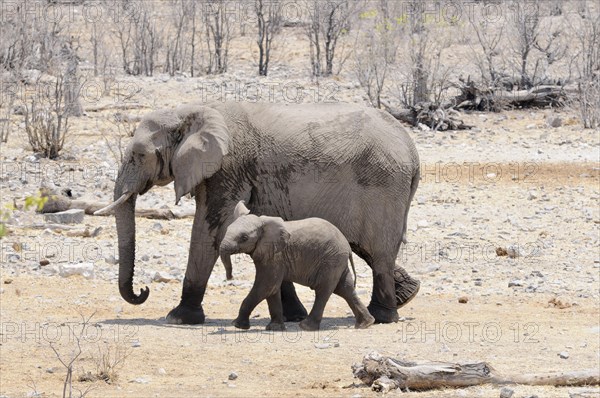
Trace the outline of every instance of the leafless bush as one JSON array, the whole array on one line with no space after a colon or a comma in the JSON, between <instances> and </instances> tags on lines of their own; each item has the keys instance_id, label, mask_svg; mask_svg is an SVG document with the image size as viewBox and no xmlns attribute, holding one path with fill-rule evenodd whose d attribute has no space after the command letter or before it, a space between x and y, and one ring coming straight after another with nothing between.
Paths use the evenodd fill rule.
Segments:
<instances>
[{"instance_id":1,"label":"leafless bush","mask_svg":"<svg viewBox=\"0 0 600 398\"><path fill-rule=\"evenodd\" d=\"M127 358L131 353L131 349L128 347L120 345L110 344L107 341L102 344L98 344L96 353L91 357L95 365L95 370L83 372L78 378L78 382L92 382L101 380L109 384L115 383L118 379L118 373Z\"/></svg>"},{"instance_id":2,"label":"leafless bush","mask_svg":"<svg viewBox=\"0 0 600 398\"><path fill-rule=\"evenodd\" d=\"M124 154L124 149L126 146L124 141L133 136L138 123L141 117L137 116L125 115L121 113L117 113L107 120L112 126L109 133L108 133L101 129L100 130L102 136L110 153L119 167L122 163Z\"/></svg>"},{"instance_id":3,"label":"leafless bush","mask_svg":"<svg viewBox=\"0 0 600 398\"><path fill-rule=\"evenodd\" d=\"M309 40L310 46L310 53L311 71L313 76L329 76L333 74L333 68L339 39L350 31L351 17L359 11L362 5L361 1L337 0L324 1L314 0L309 0L307 8L309 21L306 28L306 34Z\"/></svg>"},{"instance_id":4,"label":"leafless bush","mask_svg":"<svg viewBox=\"0 0 600 398\"><path fill-rule=\"evenodd\" d=\"M498 85L498 81L505 69L503 65L498 65L504 62L501 52L501 42L505 32L504 20L492 23L485 18L476 18L474 13L469 18L469 22L475 33L480 48L475 48L471 46L476 66L480 69L481 79L486 86L494 86Z\"/></svg>"},{"instance_id":5,"label":"leafless bush","mask_svg":"<svg viewBox=\"0 0 600 398\"><path fill-rule=\"evenodd\" d=\"M141 75L152 76L155 68L155 64L158 52L162 44L161 27L159 27L153 13L153 2L130 2L126 0L120 0L119 6L128 17L115 21L115 31L116 37L120 45L123 68L126 73L132 75Z\"/></svg>"},{"instance_id":6,"label":"leafless bush","mask_svg":"<svg viewBox=\"0 0 600 398\"><path fill-rule=\"evenodd\" d=\"M264 0L255 0L255 9L257 17L258 29L257 43L259 48L259 75L267 77L269 64L271 57L271 49L274 39L280 32L282 24L282 4L279 2L267 2L266 5Z\"/></svg>"},{"instance_id":7,"label":"leafless bush","mask_svg":"<svg viewBox=\"0 0 600 398\"><path fill-rule=\"evenodd\" d=\"M512 34L510 39L513 55L512 63L515 71L519 75L518 88L523 89L528 89L538 84L542 84L548 80L547 71L552 64L564 57L566 50L566 44L561 36L564 29L561 22L554 22L548 18L544 18L541 0L535 0L527 3L515 3L513 7L514 13L512 20Z\"/></svg>"},{"instance_id":8,"label":"leafless bush","mask_svg":"<svg viewBox=\"0 0 600 398\"><path fill-rule=\"evenodd\" d=\"M446 92L451 86L449 80L451 66L442 61L441 52L450 45L450 34L445 30L442 35L435 23L428 22L424 12L423 4L414 0L410 4L412 9L410 18L403 18L400 22L403 26L403 35L400 39L402 53L406 55L399 64L396 79L396 84L400 100L406 107L412 107L420 103L432 101L437 104L441 102Z\"/></svg>"},{"instance_id":9,"label":"leafless bush","mask_svg":"<svg viewBox=\"0 0 600 398\"><path fill-rule=\"evenodd\" d=\"M390 69L395 62L398 43L397 27L394 25L394 21L387 17L387 1L381 1L377 9L368 10L360 14L360 19L369 21L366 27L358 31L354 55L354 73L361 86L365 90L371 106L381 108L381 98Z\"/></svg>"},{"instance_id":10,"label":"leafless bush","mask_svg":"<svg viewBox=\"0 0 600 398\"><path fill-rule=\"evenodd\" d=\"M224 0L208 0L204 5L204 10L205 38L207 48L208 64L206 70L207 74L219 74L227 71L229 50L230 43L233 36L233 16L227 12L227 2Z\"/></svg>"},{"instance_id":11,"label":"leafless bush","mask_svg":"<svg viewBox=\"0 0 600 398\"><path fill-rule=\"evenodd\" d=\"M33 151L51 159L57 158L65 143L65 139L69 132L69 119L77 105L82 86L77 79L72 77L73 70L72 66L68 65L63 72L44 80L38 79L36 85L37 91L29 103L24 104L24 115L25 129L28 139Z\"/></svg>"},{"instance_id":12,"label":"leafless bush","mask_svg":"<svg viewBox=\"0 0 600 398\"><path fill-rule=\"evenodd\" d=\"M579 10L579 15L577 19L571 23L572 30L574 31L579 47L575 57L576 61L578 75L577 84L578 101L583 124L585 128L593 128L600 127L600 10L596 7L594 10L589 4L583 3L584 7Z\"/></svg>"},{"instance_id":13,"label":"leafless bush","mask_svg":"<svg viewBox=\"0 0 600 398\"><path fill-rule=\"evenodd\" d=\"M59 361L65 368L67 372L63 385L63 390L62 397L65 398L67 397L72 398L73 394L73 375L74 365L77 359L81 356L82 352L81 342L85 332L93 315L87 318L81 314L82 321L81 328L78 333L73 332L73 336L75 340L75 347L73 347L69 359L64 359L51 342L50 347ZM84 397L91 391L92 387L88 387L85 391L79 391L79 398Z\"/></svg>"}]
</instances>

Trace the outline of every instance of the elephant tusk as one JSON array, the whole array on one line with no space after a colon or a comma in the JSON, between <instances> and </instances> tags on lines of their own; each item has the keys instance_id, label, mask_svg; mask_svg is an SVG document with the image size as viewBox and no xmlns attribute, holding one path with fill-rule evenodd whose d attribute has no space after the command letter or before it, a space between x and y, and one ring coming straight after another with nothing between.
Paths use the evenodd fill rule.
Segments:
<instances>
[{"instance_id":1,"label":"elephant tusk","mask_svg":"<svg viewBox=\"0 0 600 398\"><path fill-rule=\"evenodd\" d=\"M110 214L113 210L122 204L130 198L133 194L133 192L126 192L118 199L114 202L103 208L94 212L93 214L96 215L106 215Z\"/></svg>"}]
</instances>

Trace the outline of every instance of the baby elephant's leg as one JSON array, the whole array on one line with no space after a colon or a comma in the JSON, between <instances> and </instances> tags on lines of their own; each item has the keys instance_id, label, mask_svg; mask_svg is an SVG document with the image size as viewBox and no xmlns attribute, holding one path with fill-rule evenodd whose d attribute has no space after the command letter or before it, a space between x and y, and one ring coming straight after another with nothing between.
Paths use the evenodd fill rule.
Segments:
<instances>
[{"instance_id":1,"label":"baby elephant's leg","mask_svg":"<svg viewBox=\"0 0 600 398\"><path fill-rule=\"evenodd\" d=\"M344 298L350 307L354 314L356 319L355 328L362 329L367 328L375 322L375 318L371 315L365 305L360 300L354 288L354 282L350 272L346 271L342 276L334 292L334 293L343 298Z\"/></svg>"},{"instance_id":2,"label":"baby elephant's leg","mask_svg":"<svg viewBox=\"0 0 600 398\"><path fill-rule=\"evenodd\" d=\"M236 327L242 329L249 329L250 325L249 318L252 312L258 304L271 295L277 290L279 290L281 283L277 284L277 277L257 268L257 270L254 283L249 293L240 306L238 317L231 323Z\"/></svg>"},{"instance_id":3,"label":"baby elephant's leg","mask_svg":"<svg viewBox=\"0 0 600 398\"><path fill-rule=\"evenodd\" d=\"M268 305L271 319L270 323L266 326L266 330L281 331L286 329L284 321L282 302L281 295L281 289L277 288L274 294L273 294L267 298Z\"/></svg>"},{"instance_id":4,"label":"baby elephant's leg","mask_svg":"<svg viewBox=\"0 0 600 398\"><path fill-rule=\"evenodd\" d=\"M300 328L306 331L314 331L319 330L324 310L327 303L330 297L334 290L328 284L324 284L324 286L314 286L315 294L315 300L312 308L308 316L298 324Z\"/></svg>"}]
</instances>

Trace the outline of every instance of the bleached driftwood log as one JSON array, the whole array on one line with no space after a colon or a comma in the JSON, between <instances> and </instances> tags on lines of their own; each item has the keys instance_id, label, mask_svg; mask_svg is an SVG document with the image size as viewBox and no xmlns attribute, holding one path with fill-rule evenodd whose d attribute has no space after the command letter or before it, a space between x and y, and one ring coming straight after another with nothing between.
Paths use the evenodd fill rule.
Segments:
<instances>
[{"instance_id":1,"label":"bleached driftwood log","mask_svg":"<svg viewBox=\"0 0 600 398\"><path fill-rule=\"evenodd\" d=\"M48 190L43 187L40 191L42 197L48 198L39 213L54 213L72 209L82 209L88 215L93 215L96 211L105 207L109 204L92 201L80 200L74 200L60 193L56 193ZM150 209L136 208L135 213L136 217L140 217L152 219L171 220L189 217L193 217L195 213L194 209L188 210L188 209L179 211L168 209Z\"/></svg>"},{"instance_id":2,"label":"bleached driftwood log","mask_svg":"<svg viewBox=\"0 0 600 398\"><path fill-rule=\"evenodd\" d=\"M571 386L596 385L600 384L600 375L597 369L572 372L561 372L538 374L522 374L506 376L500 374L486 362L463 363L433 362L418 363L399 360L383 356L375 351L365 356L361 364L356 364L352 366L354 376L377 391L385 392L394 389L422 390L449 387L465 387L486 384L504 385L509 384Z\"/></svg>"},{"instance_id":3,"label":"bleached driftwood log","mask_svg":"<svg viewBox=\"0 0 600 398\"><path fill-rule=\"evenodd\" d=\"M535 107L558 106L564 105L568 95L566 87L555 85L540 85L527 90L508 90L496 88L484 88L478 87L472 80L468 79L466 81L462 80L455 86L462 92L454 98L455 109L463 109L485 111L497 111L509 107Z\"/></svg>"}]
</instances>

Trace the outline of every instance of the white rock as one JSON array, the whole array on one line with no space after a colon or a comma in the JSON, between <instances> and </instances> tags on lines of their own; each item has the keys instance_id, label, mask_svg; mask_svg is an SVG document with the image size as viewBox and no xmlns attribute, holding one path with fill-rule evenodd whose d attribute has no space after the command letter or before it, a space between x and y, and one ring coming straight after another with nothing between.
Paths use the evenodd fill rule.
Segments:
<instances>
[{"instance_id":1,"label":"white rock","mask_svg":"<svg viewBox=\"0 0 600 398\"><path fill-rule=\"evenodd\" d=\"M417 226L420 228L427 228L429 225L428 221L423 219L424 220L420 220L417 222Z\"/></svg>"},{"instance_id":2,"label":"white rock","mask_svg":"<svg viewBox=\"0 0 600 398\"><path fill-rule=\"evenodd\" d=\"M166 371L164 368L158 368L157 373L160 375L166 375L167 372Z\"/></svg>"},{"instance_id":3,"label":"white rock","mask_svg":"<svg viewBox=\"0 0 600 398\"><path fill-rule=\"evenodd\" d=\"M44 214L44 221L50 223L67 224L82 223L84 218L84 210L80 209L71 209L61 212Z\"/></svg>"},{"instance_id":4,"label":"white rock","mask_svg":"<svg viewBox=\"0 0 600 398\"><path fill-rule=\"evenodd\" d=\"M537 192L532 190L533 191L529 191L528 200L533 200L538 198Z\"/></svg>"},{"instance_id":5,"label":"white rock","mask_svg":"<svg viewBox=\"0 0 600 398\"><path fill-rule=\"evenodd\" d=\"M515 391L510 388L506 387L503 387L500 392L500 398L510 398L513 396L514 392Z\"/></svg>"},{"instance_id":6,"label":"white rock","mask_svg":"<svg viewBox=\"0 0 600 398\"><path fill-rule=\"evenodd\" d=\"M94 263L74 263L72 264L61 264L59 267L59 275L62 277L68 277L76 275L82 276L87 279L94 279Z\"/></svg>"},{"instance_id":7,"label":"white rock","mask_svg":"<svg viewBox=\"0 0 600 398\"><path fill-rule=\"evenodd\" d=\"M569 357L569 353L565 351L561 352L557 355L562 359L568 359Z\"/></svg>"},{"instance_id":8,"label":"white rock","mask_svg":"<svg viewBox=\"0 0 600 398\"><path fill-rule=\"evenodd\" d=\"M105 262L108 264L114 265L118 264L118 257L117 259L114 255L110 255L106 257L105 258Z\"/></svg>"},{"instance_id":9,"label":"white rock","mask_svg":"<svg viewBox=\"0 0 600 398\"><path fill-rule=\"evenodd\" d=\"M153 277L153 281L156 282L162 282L167 283L169 282L177 280L174 276L164 272L157 271L154 275Z\"/></svg>"},{"instance_id":10,"label":"white rock","mask_svg":"<svg viewBox=\"0 0 600 398\"><path fill-rule=\"evenodd\" d=\"M130 383L147 384L151 381L147 378L141 377L139 377L131 380L130 379Z\"/></svg>"}]
</instances>

